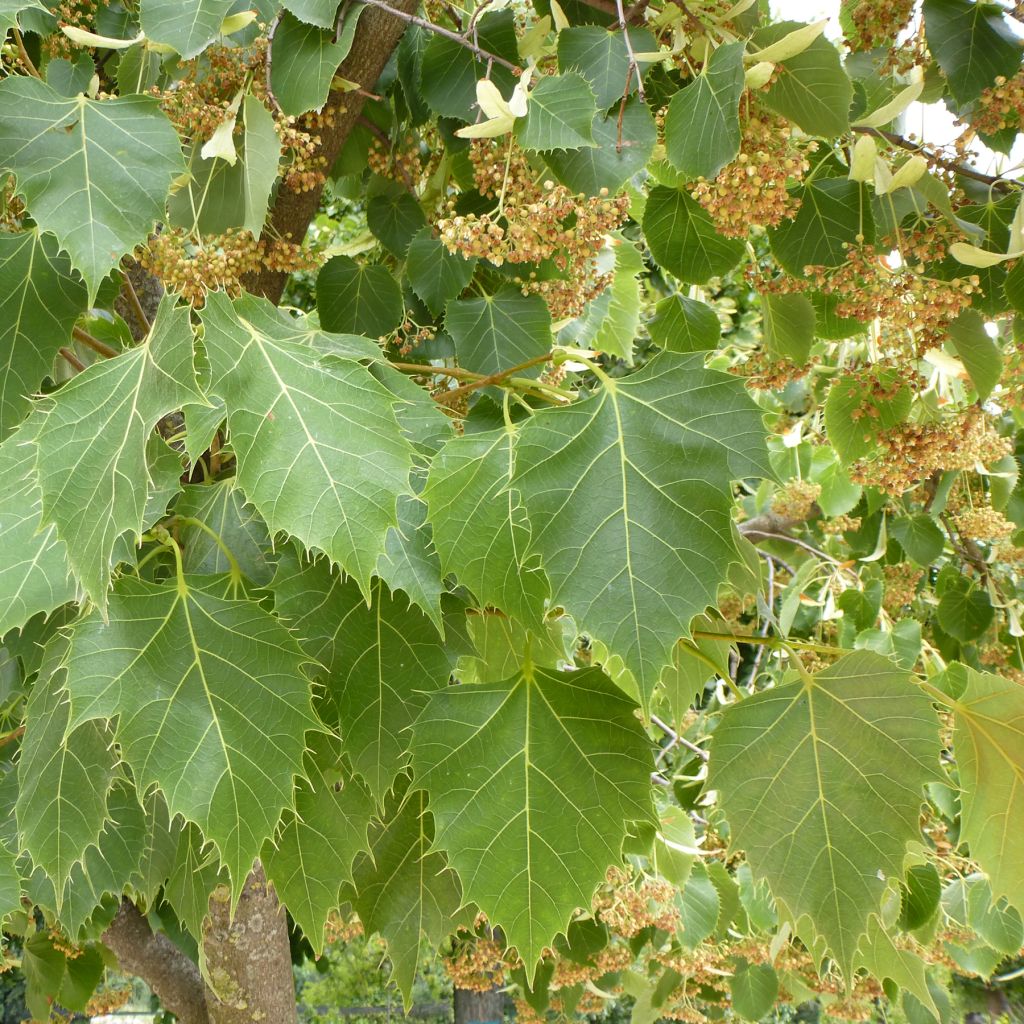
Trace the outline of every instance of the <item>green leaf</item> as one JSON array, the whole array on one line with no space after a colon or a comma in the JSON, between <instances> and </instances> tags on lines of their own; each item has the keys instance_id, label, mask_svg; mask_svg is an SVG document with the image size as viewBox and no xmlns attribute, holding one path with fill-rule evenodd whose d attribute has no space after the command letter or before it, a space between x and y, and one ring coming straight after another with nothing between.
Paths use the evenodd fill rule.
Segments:
<instances>
[{"instance_id":1,"label":"green leaf","mask_svg":"<svg viewBox=\"0 0 1024 1024\"><path fill-rule=\"evenodd\" d=\"M191 577L177 583L151 584L127 576L117 583L110 597L107 622L95 611L74 627L68 660L67 687L72 703L71 727L98 719L116 719L116 738L141 790L157 785L166 797L169 812L196 823L217 848L233 882L236 898L265 840L272 835L282 810L292 804L293 776L301 773L306 731L322 729L310 705L310 683L303 670L306 659L288 630L258 603L219 596L228 584L222 577Z\"/></svg>"},{"instance_id":2,"label":"green leaf","mask_svg":"<svg viewBox=\"0 0 1024 1024\"><path fill-rule=\"evenodd\" d=\"M317 309L325 330L376 338L388 334L403 322L404 306L400 287L386 267L380 264L359 264L349 256L339 255L329 260L320 271L317 278Z\"/></svg>"},{"instance_id":3,"label":"green leaf","mask_svg":"<svg viewBox=\"0 0 1024 1024\"><path fill-rule=\"evenodd\" d=\"M211 293L201 313L205 327L204 341L213 373L213 391L225 398L232 444L238 461L237 484L274 533L282 530L299 539L308 548L322 551L358 580L365 593L384 547L388 528L397 525L397 497L407 492L413 450L399 429L392 396L363 366L346 358L331 358L329 365L319 361L313 348L301 344L263 300L247 297L233 303L221 293Z\"/></svg>"},{"instance_id":4,"label":"green leaf","mask_svg":"<svg viewBox=\"0 0 1024 1024\"><path fill-rule=\"evenodd\" d=\"M751 964L743 960L736 969L729 983L732 1007L739 1016L749 1021L758 1021L768 1013L774 1005L779 992L779 982L775 971L769 963Z\"/></svg>"},{"instance_id":5,"label":"green leaf","mask_svg":"<svg viewBox=\"0 0 1024 1024\"><path fill-rule=\"evenodd\" d=\"M363 5L358 3L348 10L337 39L333 39L333 33L303 22L287 11L283 12L275 30L271 50L272 57L270 81L273 92L283 112L290 116L297 116L312 110L321 110L327 102L334 75L349 52Z\"/></svg>"},{"instance_id":6,"label":"green leaf","mask_svg":"<svg viewBox=\"0 0 1024 1024\"><path fill-rule=\"evenodd\" d=\"M168 879L163 892L164 898L174 911L178 919L197 942L201 941L203 933L203 922L208 913L210 896L219 883L226 881L213 844L206 841L197 827L190 822L178 833L177 846Z\"/></svg>"},{"instance_id":7,"label":"green leaf","mask_svg":"<svg viewBox=\"0 0 1024 1024\"><path fill-rule=\"evenodd\" d=\"M434 546L431 526L427 521L427 508L422 500L407 495L400 497L398 505L398 526L389 528L384 549L377 567L377 573L392 591L401 591L431 619L439 633L443 633L441 596L446 591L440 561Z\"/></svg>"},{"instance_id":8,"label":"green leaf","mask_svg":"<svg viewBox=\"0 0 1024 1024\"><path fill-rule=\"evenodd\" d=\"M681 941L688 949L693 949L713 934L718 922L720 910L720 899L718 891L708 876L706 867L699 861L693 865L693 869L677 899L676 906L680 914L681 924Z\"/></svg>"},{"instance_id":9,"label":"green leaf","mask_svg":"<svg viewBox=\"0 0 1024 1024\"><path fill-rule=\"evenodd\" d=\"M251 95L246 95L242 105L244 129L242 159L243 176L241 189L244 201L244 214L241 226L258 239L262 231L273 187L277 177L282 144L277 133L273 116L260 100Z\"/></svg>"},{"instance_id":10,"label":"green leaf","mask_svg":"<svg viewBox=\"0 0 1024 1024\"><path fill-rule=\"evenodd\" d=\"M126 534L136 544L144 524L147 498L153 485L145 454L149 435L161 417L190 401L201 401L193 366L193 340L188 307L176 307L169 296L162 301L147 342L108 360L95 363L70 381L43 405L46 411L37 436L39 481L44 521L55 524L58 537L65 542L71 567L92 600L103 609L111 576L111 562L118 539Z\"/></svg>"},{"instance_id":11,"label":"green leaf","mask_svg":"<svg viewBox=\"0 0 1024 1024\"><path fill-rule=\"evenodd\" d=\"M855 376L840 377L833 383L825 403L824 418L828 438L843 464L847 465L868 454L873 448L878 431L888 429L905 420L910 411L912 396L908 386L900 386L892 398L878 399L866 391L864 379ZM898 382L898 373L890 368L884 368L877 373L878 389L884 392Z\"/></svg>"},{"instance_id":12,"label":"green leaf","mask_svg":"<svg viewBox=\"0 0 1024 1024\"><path fill-rule=\"evenodd\" d=\"M394 979L407 1009L412 1005L412 994L422 935L435 948L456 927L463 902L459 879L442 854L434 848L434 826L424 791L408 792L408 779L403 777L386 800L384 814L380 823L371 827L370 840L371 854L358 857L353 870L354 886L353 904L367 933L377 932L386 940Z\"/></svg>"},{"instance_id":13,"label":"green leaf","mask_svg":"<svg viewBox=\"0 0 1024 1024\"><path fill-rule=\"evenodd\" d=\"M916 864L908 870L901 893L901 910L899 922L901 928L910 931L921 927L933 917L939 905L942 889L942 882L934 864Z\"/></svg>"},{"instance_id":14,"label":"green leaf","mask_svg":"<svg viewBox=\"0 0 1024 1024\"><path fill-rule=\"evenodd\" d=\"M739 152L741 135L738 114L740 97L744 88L743 59L745 44L741 42L719 45L693 81L673 96L665 117L665 151L669 163L684 177L714 179L725 165L732 161Z\"/></svg>"},{"instance_id":15,"label":"green leaf","mask_svg":"<svg viewBox=\"0 0 1024 1024\"><path fill-rule=\"evenodd\" d=\"M434 237L432 229L428 226L422 228L413 238L409 245L406 264L406 271L410 285L418 297L424 301L432 314L437 317L442 313L447 302L457 297L469 283L473 276L477 263L476 259L466 259L460 254L451 254L440 240Z\"/></svg>"},{"instance_id":16,"label":"green leaf","mask_svg":"<svg viewBox=\"0 0 1024 1024\"><path fill-rule=\"evenodd\" d=\"M67 640L59 635L49 646L28 703L18 771L19 788L16 811L21 846L52 883L56 894L54 910L60 911L65 884L74 865L80 862L89 846L96 843L107 820L108 793L114 777L117 760L111 745L111 736L103 722L71 722L71 710L65 686L69 674L64 662L67 652Z\"/></svg>"},{"instance_id":17,"label":"green leaf","mask_svg":"<svg viewBox=\"0 0 1024 1024\"><path fill-rule=\"evenodd\" d=\"M460 365L467 369L484 374L494 374L547 353L552 347L551 319L547 305L540 295L524 295L516 288L509 286L492 295L485 295L478 298L453 300L446 306L445 325L455 342ZM523 376L537 376L541 369L537 366L523 371Z\"/></svg>"},{"instance_id":18,"label":"green leaf","mask_svg":"<svg viewBox=\"0 0 1024 1024\"><path fill-rule=\"evenodd\" d=\"M24 196L30 214L42 231L52 232L86 282L90 304L94 301L99 285L124 254L143 241L164 215L164 204L172 182L184 169L178 136L154 97L134 96L94 102L82 96L66 99L40 80L29 76L10 76L0 83L0 165L16 175L18 193Z\"/></svg>"},{"instance_id":19,"label":"green leaf","mask_svg":"<svg viewBox=\"0 0 1024 1024\"><path fill-rule=\"evenodd\" d=\"M807 296L799 293L769 293L761 297L764 343L771 354L789 359L799 365L805 364L809 358L815 335L815 314L813 305Z\"/></svg>"},{"instance_id":20,"label":"green leaf","mask_svg":"<svg viewBox=\"0 0 1024 1024\"><path fill-rule=\"evenodd\" d=\"M42 416L37 412L0 445L0 636L22 627L37 613L47 613L76 598L78 590L72 575L66 546L57 536L56 528L51 524L43 524L41 516L41 496L35 467L36 457L34 442Z\"/></svg>"},{"instance_id":21,"label":"green leaf","mask_svg":"<svg viewBox=\"0 0 1024 1024\"><path fill-rule=\"evenodd\" d=\"M843 67L837 48L820 34L800 53L777 64L778 77L759 97L766 106L794 122L805 132L811 135L829 137L844 133L848 129L850 104L853 98L853 86ZM802 23L785 21L765 26L754 33L751 42L758 47L766 47L778 41L793 31L804 27Z\"/></svg>"},{"instance_id":22,"label":"green leaf","mask_svg":"<svg viewBox=\"0 0 1024 1024\"><path fill-rule=\"evenodd\" d=\"M888 525L889 535L894 538L913 561L922 566L928 566L940 556L945 544L945 536L932 518L924 512L912 515L895 518Z\"/></svg>"},{"instance_id":23,"label":"green leaf","mask_svg":"<svg viewBox=\"0 0 1024 1024\"><path fill-rule=\"evenodd\" d=\"M72 275L70 261L60 252L53 237L33 229L16 234L0 233L0 440L7 437L26 416L31 406L31 396L37 392L44 377L51 373L59 348L69 340L76 319L86 309L87 297L85 286Z\"/></svg>"},{"instance_id":24,"label":"green leaf","mask_svg":"<svg viewBox=\"0 0 1024 1024\"><path fill-rule=\"evenodd\" d=\"M959 104L968 104L978 99L983 90L994 85L997 77L1012 78L1020 68L1021 52L1018 39L998 6L968 0L925 0L923 7L925 34L929 49L945 75L952 95Z\"/></svg>"},{"instance_id":25,"label":"green leaf","mask_svg":"<svg viewBox=\"0 0 1024 1024\"><path fill-rule=\"evenodd\" d=\"M338 0L287 0L284 7L302 21L326 29L330 29L334 27L339 5Z\"/></svg>"},{"instance_id":26,"label":"green leaf","mask_svg":"<svg viewBox=\"0 0 1024 1024\"><path fill-rule=\"evenodd\" d=\"M618 108L607 114L600 111L595 115L591 128L594 146L570 150L556 150L542 155L558 180L574 192L581 192L589 196L598 196L604 188L611 194L617 193L627 181L644 168L653 151L657 133L653 116L646 104L637 97L631 97L623 110L620 139Z\"/></svg>"},{"instance_id":27,"label":"green leaf","mask_svg":"<svg viewBox=\"0 0 1024 1024\"><path fill-rule=\"evenodd\" d=\"M537 412L518 434L514 487L521 493L533 531L530 551L539 553L552 587L551 601L573 615L581 629L603 641L633 673L645 704L680 635L686 635L691 619L716 601L717 590L740 555L730 517L732 480L748 476L769 475L760 412L733 376L703 368L703 356L663 353L626 379L607 380L596 394L570 407ZM574 515L564 515L568 502Z\"/></svg>"},{"instance_id":28,"label":"green leaf","mask_svg":"<svg viewBox=\"0 0 1024 1024\"><path fill-rule=\"evenodd\" d=\"M686 283L703 284L713 277L725 274L735 266L743 254L743 242L720 236L710 217L699 204L684 191L658 186L651 189L643 218L643 229L653 257L661 267Z\"/></svg>"},{"instance_id":29,"label":"green leaf","mask_svg":"<svg viewBox=\"0 0 1024 1024\"><path fill-rule=\"evenodd\" d=\"M988 876L995 898L1004 897L1019 908L1024 887L1024 835L1019 827L1024 804L1024 692L1019 685L996 675L966 667L966 689L954 705L955 730L954 745L961 789L961 838Z\"/></svg>"},{"instance_id":30,"label":"green leaf","mask_svg":"<svg viewBox=\"0 0 1024 1024\"><path fill-rule=\"evenodd\" d=\"M438 34L431 34L422 57L421 84L423 99L436 114L469 122L475 120L476 82L490 72L489 76L503 97L510 97L517 80L505 66L495 63L490 67L462 44ZM476 22L474 40L482 49L513 62L519 63L514 13L510 10L484 13Z\"/></svg>"},{"instance_id":31,"label":"green leaf","mask_svg":"<svg viewBox=\"0 0 1024 1024\"><path fill-rule=\"evenodd\" d=\"M283 557L272 586L277 611L303 639L304 650L325 667L326 704L320 711L328 721L335 721L345 740L345 750L355 771L363 778L377 802L381 802L408 761L408 729L426 702L427 692L447 685L452 666L437 629L422 612L375 581L370 590L371 606L354 583L331 571L325 559L304 562L292 554Z\"/></svg>"},{"instance_id":32,"label":"green leaf","mask_svg":"<svg viewBox=\"0 0 1024 1024\"><path fill-rule=\"evenodd\" d=\"M874 977L880 980L890 979L901 989L910 993L938 1018L938 1011L929 989L924 961L915 952L899 947L883 927L879 919L873 918L859 950L859 965L864 967Z\"/></svg>"},{"instance_id":33,"label":"green leaf","mask_svg":"<svg viewBox=\"0 0 1024 1024\"><path fill-rule=\"evenodd\" d=\"M360 852L367 849L367 832L374 807L368 791L356 779L347 778L341 762L340 743L332 737L316 736L311 749L306 755L304 776L296 780L294 808L286 811L278 834L264 846L261 861L278 895L318 956L323 952L325 927L330 914L338 908L342 883L351 879L353 861Z\"/></svg>"},{"instance_id":34,"label":"green leaf","mask_svg":"<svg viewBox=\"0 0 1024 1024\"><path fill-rule=\"evenodd\" d=\"M550 76L542 76L530 93L526 117L516 123L516 137L520 146L527 151L578 149L595 145L591 129L597 110L593 91L587 81L580 75L573 72Z\"/></svg>"},{"instance_id":35,"label":"green leaf","mask_svg":"<svg viewBox=\"0 0 1024 1024\"><path fill-rule=\"evenodd\" d=\"M419 231L427 226L426 217L420 204L415 197L403 189L398 188L392 192L374 195L367 205L366 215L368 227L390 253L400 259L405 257L412 239Z\"/></svg>"},{"instance_id":36,"label":"green leaf","mask_svg":"<svg viewBox=\"0 0 1024 1024\"><path fill-rule=\"evenodd\" d=\"M0 0L0 38L4 38L10 29L18 25L18 15L22 12L29 9L49 14L49 10L38 0Z\"/></svg>"},{"instance_id":37,"label":"green leaf","mask_svg":"<svg viewBox=\"0 0 1024 1024\"><path fill-rule=\"evenodd\" d=\"M655 317L648 325L649 337L659 346L673 352L688 353L713 349L718 346L721 336L721 324L715 310L703 302L678 293L660 301L655 308Z\"/></svg>"},{"instance_id":38,"label":"green leaf","mask_svg":"<svg viewBox=\"0 0 1024 1024\"><path fill-rule=\"evenodd\" d=\"M177 535L183 549L183 565L185 572L197 575L212 575L229 573L232 567L226 552L217 541L217 536L248 578L259 585L269 583L275 570L268 554L271 547L271 540L265 524L245 498L234 479L230 478L201 485L187 485L173 510L177 516L199 520L216 536L189 522L178 522Z\"/></svg>"},{"instance_id":39,"label":"green leaf","mask_svg":"<svg viewBox=\"0 0 1024 1024\"><path fill-rule=\"evenodd\" d=\"M139 10L141 28L149 40L172 47L185 61L195 57L220 36L220 26L232 7L233 0L142 0Z\"/></svg>"},{"instance_id":40,"label":"green leaf","mask_svg":"<svg viewBox=\"0 0 1024 1024\"><path fill-rule=\"evenodd\" d=\"M809 945L819 936L846 976L851 977L859 944L872 916L879 914L886 876L901 878L907 844L918 835L924 784L938 780L939 724L928 698L885 658L867 651L847 655L811 680L782 684L729 706L711 740L708 787L715 790L730 827L731 846L744 850L756 877L764 877L798 933ZM751 777L750 763L758 764L757 777Z\"/></svg>"},{"instance_id":41,"label":"green leaf","mask_svg":"<svg viewBox=\"0 0 1024 1024\"><path fill-rule=\"evenodd\" d=\"M985 329L985 321L977 311L967 308L948 326L948 336L953 349L964 365L980 401L985 401L998 383L1003 369L1003 357L1000 347Z\"/></svg>"},{"instance_id":42,"label":"green leaf","mask_svg":"<svg viewBox=\"0 0 1024 1024\"><path fill-rule=\"evenodd\" d=\"M641 302L639 276L644 270L643 257L632 241L617 232L612 238L614 246L614 277L606 292L607 304L592 343L593 348L609 355L620 358L632 366L634 342L637 332Z\"/></svg>"},{"instance_id":43,"label":"green leaf","mask_svg":"<svg viewBox=\"0 0 1024 1024\"><path fill-rule=\"evenodd\" d=\"M475 594L480 607L496 607L521 623L532 626L542 619L548 583L537 562L526 555L530 540L530 526L516 490L509 488L514 468L515 434L507 429L459 436L448 442L433 461L424 494L443 571L452 574Z\"/></svg>"},{"instance_id":44,"label":"green leaf","mask_svg":"<svg viewBox=\"0 0 1024 1024\"><path fill-rule=\"evenodd\" d=\"M847 246L857 246L861 235L868 244L874 241L874 227L868 195L863 185L845 178L827 178L802 186L793 194L800 199L801 205L795 217L769 232L772 251L781 266L795 277L804 277L806 266L837 267L847 261Z\"/></svg>"},{"instance_id":45,"label":"green leaf","mask_svg":"<svg viewBox=\"0 0 1024 1024\"><path fill-rule=\"evenodd\" d=\"M579 25L559 31L557 43L559 72L578 72L590 85L595 95L598 110L602 113L621 100L625 92L630 59L622 32L617 30L610 31L595 25ZM629 32L630 42L635 53L651 52L657 50L657 43L653 35L646 29L630 27ZM638 83L635 72L629 79L629 94L636 92ZM642 75L649 65L641 60L638 64Z\"/></svg>"},{"instance_id":46,"label":"green leaf","mask_svg":"<svg viewBox=\"0 0 1024 1024\"><path fill-rule=\"evenodd\" d=\"M8 845L5 841L0 840L0 923L5 923L8 916L21 910L22 887L20 874L17 865L17 855Z\"/></svg>"},{"instance_id":47,"label":"green leaf","mask_svg":"<svg viewBox=\"0 0 1024 1024\"><path fill-rule=\"evenodd\" d=\"M955 639L966 643L978 638L987 630L994 617L994 609L985 590L963 577L958 577L941 595L936 613L939 624L945 632Z\"/></svg>"},{"instance_id":48,"label":"green leaf","mask_svg":"<svg viewBox=\"0 0 1024 1024\"><path fill-rule=\"evenodd\" d=\"M598 668L565 673L534 667L504 682L445 688L434 693L413 729L413 765L415 786L428 790L436 828L435 847L446 850L466 893L519 952L531 980L543 949L565 930L576 907L587 907L608 866L619 863L628 822L652 819L649 775L652 765L648 741L633 712L633 705Z\"/></svg>"}]
</instances>

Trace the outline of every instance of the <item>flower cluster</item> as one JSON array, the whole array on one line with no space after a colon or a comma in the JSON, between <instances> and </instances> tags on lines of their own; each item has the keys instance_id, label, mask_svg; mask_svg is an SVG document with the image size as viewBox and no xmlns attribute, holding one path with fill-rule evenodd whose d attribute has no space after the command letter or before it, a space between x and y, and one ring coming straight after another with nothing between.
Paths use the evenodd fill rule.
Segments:
<instances>
[{"instance_id":1,"label":"flower cluster","mask_svg":"<svg viewBox=\"0 0 1024 1024\"><path fill-rule=\"evenodd\" d=\"M747 103L741 117L742 136L739 155L710 182L700 178L688 186L692 195L708 211L722 235L745 238L751 226L773 227L796 214L800 201L789 193L788 185L802 178L809 168L808 155L817 147L815 142L796 142L787 120Z\"/></svg>"},{"instance_id":2,"label":"flower cluster","mask_svg":"<svg viewBox=\"0 0 1024 1024\"><path fill-rule=\"evenodd\" d=\"M93 30L95 17L99 6L98 0L61 0L52 10L58 25ZM43 41L44 51L48 57L74 60L77 55L77 46L63 32L57 31L44 36Z\"/></svg>"},{"instance_id":3,"label":"flower cluster","mask_svg":"<svg viewBox=\"0 0 1024 1024\"><path fill-rule=\"evenodd\" d=\"M850 21L853 27L846 44L854 51L863 51L890 46L907 26L914 11L914 0L853 0L849 10Z\"/></svg>"},{"instance_id":4,"label":"flower cluster","mask_svg":"<svg viewBox=\"0 0 1024 1024\"><path fill-rule=\"evenodd\" d=\"M1011 443L996 433L982 413L974 408L945 422L925 423L902 423L874 435L880 449L875 455L860 460L851 467L850 478L858 483L876 486L887 493L899 494L939 470L972 469L979 463L989 464L1010 453Z\"/></svg>"},{"instance_id":5,"label":"flower cluster","mask_svg":"<svg viewBox=\"0 0 1024 1024\"><path fill-rule=\"evenodd\" d=\"M486 197L502 197L496 213L456 215L454 202L449 202L448 216L437 222L441 240L449 251L470 258L482 258L499 267L505 263L534 265L550 259L563 277L541 279L534 270L516 280L524 294L542 294L555 320L580 314L587 303L607 287L611 276L597 271L593 260L611 232L623 223L630 203L627 196L610 197L605 189L596 197L572 194L566 187L549 181L537 185L525 158L516 150L503 154L498 145L486 139L474 142L471 152L477 189Z\"/></svg>"},{"instance_id":6,"label":"flower cluster","mask_svg":"<svg viewBox=\"0 0 1024 1024\"><path fill-rule=\"evenodd\" d=\"M1024 71L1020 71L1010 79L1001 76L997 77L993 85L983 91L970 115L971 124L975 131L985 134L993 134L1007 128L1019 128L1024 114Z\"/></svg>"},{"instance_id":7,"label":"flower cluster","mask_svg":"<svg viewBox=\"0 0 1024 1024\"><path fill-rule=\"evenodd\" d=\"M814 511L816 502L821 493L822 488L820 484L798 479L789 479L773 496L771 504L772 511L785 518L801 521L808 519Z\"/></svg>"},{"instance_id":8,"label":"flower cluster","mask_svg":"<svg viewBox=\"0 0 1024 1024\"><path fill-rule=\"evenodd\" d=\"M923 571L910 563L905 562L897 564L883 566L884 585L883 605L890 615L897 616L906 606L911 604L916 597L917 589L923 575Z\"/></svg>"},{"instance_id":9,"label":"flower cluster","mask_svg":"<svg viewBox=\"0 0 1024 1024\"><path fill-rule=\"evenodd\" d=\"M670 884L658 879L646 877L636 878L624 869L612 866L606 872L606 885L599 889L593 900L593 909L596 917L608 926L612 932L624 938L630 938L649 927L674 932L680 923L679 913L674 904L675 890Z\"/></svg>"},{"instance_id":10,"label":"flower cluster","mask_svg":"<svg viewBox=\"0 0 1024 1024\"><path fill-rule=\"evenodd\" d=\"M989 505L980 505L965 508L953 514L952 518L959 532L965 537L985 541L1002 541L1008 539L1016 530L1015 525L1001 512Z\"/></svg>"},{"instance_id":11,"label":"flower cluster","mask_svg":"<svg viewBox=\"0 0 1024 1024\"><path fill-rule=\"evenodd\" d=\"M317 255L287 239L255 239L249 231L229 229L222 234L205 236L199 241L181 229L171 229L151 237L146 246L137 250L137 257L142 267L161 280L167 289L178 293L195 306L202 306L208 291L221 290L234 297L241 293L243 277L265 268L286 273L316 269L320 261Z\"/></svg>"}]
</instances>

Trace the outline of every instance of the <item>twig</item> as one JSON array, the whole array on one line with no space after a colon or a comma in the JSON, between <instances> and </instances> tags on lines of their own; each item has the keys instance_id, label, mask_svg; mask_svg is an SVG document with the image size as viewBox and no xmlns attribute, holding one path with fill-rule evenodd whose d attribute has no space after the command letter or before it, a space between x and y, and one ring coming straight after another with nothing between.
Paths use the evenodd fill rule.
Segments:
<instances>
[{"instance_id":1,"label":"twig","mask_svg":"<svg viewBox=\"0 0 1024 1024\"><path fill-rule=\"evenodd\" d=\"M123 289L126 293L130 304L140 326L147 335L149 333L151 326L150 322L142 306L129 274L122 271Z\"/></svg>"},{"instance_id":2,"label":"twig","mask_svg":"<svg viewBox=\"0 0 1024 1024\"><path fill-rule=\"evenodd\" d=\"M491 60L505 67L517 76L521 74L521 68L507 60L482 48L455 32L413 14L407 13L390 5L383 0L363 0L366 2L410 23L445 37L474 52L482 59Z\"/></svg>"},{"instance_id":3,"label":"twig","mask_svg":"<svg viewBox=\"0 0 1024 1024\"><path fill-rule=\"evenodd\" d=\"M947 170L962 176L979 182L999 191L1010 192L1014 190L1010 182L998 175L989 175L940 156L930 151L923 145L907 139L895 133L880 129L863 126L854 126L851 130L863 134L869 134L883 139L891 144L924 157Z\"/></svg>"},{"instance_id":4,"label":"twig","mask_svg":"<svg viewBox=\"0 0 1024 1024\"><path fill-rule=\"evenodd\" d=\"M499 383L506 378L539 364L549 361L551 357L549 353L546 353L504 370L484 376L447 392L445 396L448 399L460 396L473 390Z\"/></svg>"},{"instance_id":5,"label":"twig","mask_svg":"<svg viewBox=\"0 0 1024 1024\"><path fill-rule=\"evenodd\" d=\"M281 109L273 90L271 81L274 37L283 12L278 12L271 22L267 32L267 38L265 52L265 86L267 97L274 112L280 112Z\"/></svg>"},{"instance_id":6,"label":"twig","mask_svg":"<svg viewBox=\"0 0 1024 1024\"><path fill-rule=\"evenodd\" d=\"M84 345L106 358L113 358L119 354L117 350L96 338L81 328L75 326L72 330L72 336Z\"/></svg>"},{"instance_id":7,"label":"twig","mask_svg":"<svg viewBox=\"0 0 1024 1024\"><path fill-rule=\"evenodd\" d=\"M707 761L709 757L708 753L704 749L688 740L679 734L666 723L661 720L657 716L651 715L651 722L668 735L672 741L683 746L702 760Z\"/></svg>"},{"instance_id":8,"label":"twig","mask_svg":"<svg viewBox=\"0 0 1024 1024\"><path fill-rule=\"evenodd\" d=\"M21 725L12 731L0 737L0 747L21 737L25 731L25 726Z\"/></svg>"},{"instance_id":9,"label":"twig","mask_svg":"<svg viewBox=\"0 0 1024 1024\"><path fill-rule=\"evenodd\" d=\"M79 372L85 371L86 366L75 354L72 350L64 346L59 349L60 355L72 366Z\"/></svg>"},{"instance_id":10,"label":"twig","mask_svg":"<svg viewBox=\"0 0 1024 1024\"><path fill-rule=\"evenodd\" d=\"M844 563L816 547L802 540L788 535L762 531L752 531L744 533L744 536L752 540L776 540L795 545L815 555L821 559L837 566L843 566Z\"/></svg>"},{"instance_id":11,"label":"twig","mask_svg":"<svg viewBox=\"0 0 1024 1024\"><path fill-rule=\"evenodd\" d=\"M41 78L40 73L29 56L25 47L23 39L18 28L14 27L12 30L14 40L19 53L20 58L30 75L37 78Z\"/></svg>"}]
</instances>

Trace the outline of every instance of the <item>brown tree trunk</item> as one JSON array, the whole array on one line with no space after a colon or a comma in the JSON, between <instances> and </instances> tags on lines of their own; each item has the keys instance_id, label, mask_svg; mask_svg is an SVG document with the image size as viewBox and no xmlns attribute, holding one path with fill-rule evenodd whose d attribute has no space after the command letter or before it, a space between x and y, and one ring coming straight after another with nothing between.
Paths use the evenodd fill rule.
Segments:
<instances>
[{"instance_id":1,"label":"brown tree trunk","mask_svg":"<svg viewBox=\"0 0 1024 1024\"><path fill-rule=\"evenodd\" d=\"M203 938L208 981L206 999L210 1024L250 1024L254 1021L278 1024L297 1024L297 1013L286 919L285 914L261 866L257 865L246 881L233 917L230 912L230 895L226 888L217 890L211 898L210 911Z\"/></svg>"},{"instance_id":2,"label":"brown tree trunk","mask_svg":"<svg viewBox=\"0 0 1024 1024\"><path fill-rule=\"evenodd\" d=\"M501 1024L504 1016L504 993L500 987L496 986L486 991L477 991L456 988L454 992L454 1024Z\"/></svg>"}]
</instances>

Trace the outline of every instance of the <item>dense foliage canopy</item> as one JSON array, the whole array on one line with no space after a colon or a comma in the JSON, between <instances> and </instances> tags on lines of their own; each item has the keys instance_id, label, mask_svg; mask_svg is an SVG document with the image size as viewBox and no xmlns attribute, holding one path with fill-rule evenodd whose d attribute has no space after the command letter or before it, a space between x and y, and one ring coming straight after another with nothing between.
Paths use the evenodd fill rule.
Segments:
<instances>
[{"instance_id":1,"label":"dense foliage canopy","mask_svg":"<svg viewBox=\"0 0 1024 1024\"><path fill-rule=\"evenodd\" d=\"M459 986L512 985L523 1020L594 1010L625 993L637 1021L763 1016L777 1001L820 997L834 1016L858 1021L888 998L915 1024L946 1020L949 971L987 978L1024 945L1024 494L1015 457L1024 420L1024 190L978 156L1014 152L1024 117L1021 8L964 0L851 0L831 22L773 21L763 0L423 0L284 0L0 0L0 713L3 717L0 912L36 1018L87 1006L107 963L106 932L125 896L203 965L209 897L233 907L257 861L313 953L342 934L379 933L407 998L424 948L439 949ZM922 104L956 116L952 142L906 131Z\"/></svg>"}]
</instances>

